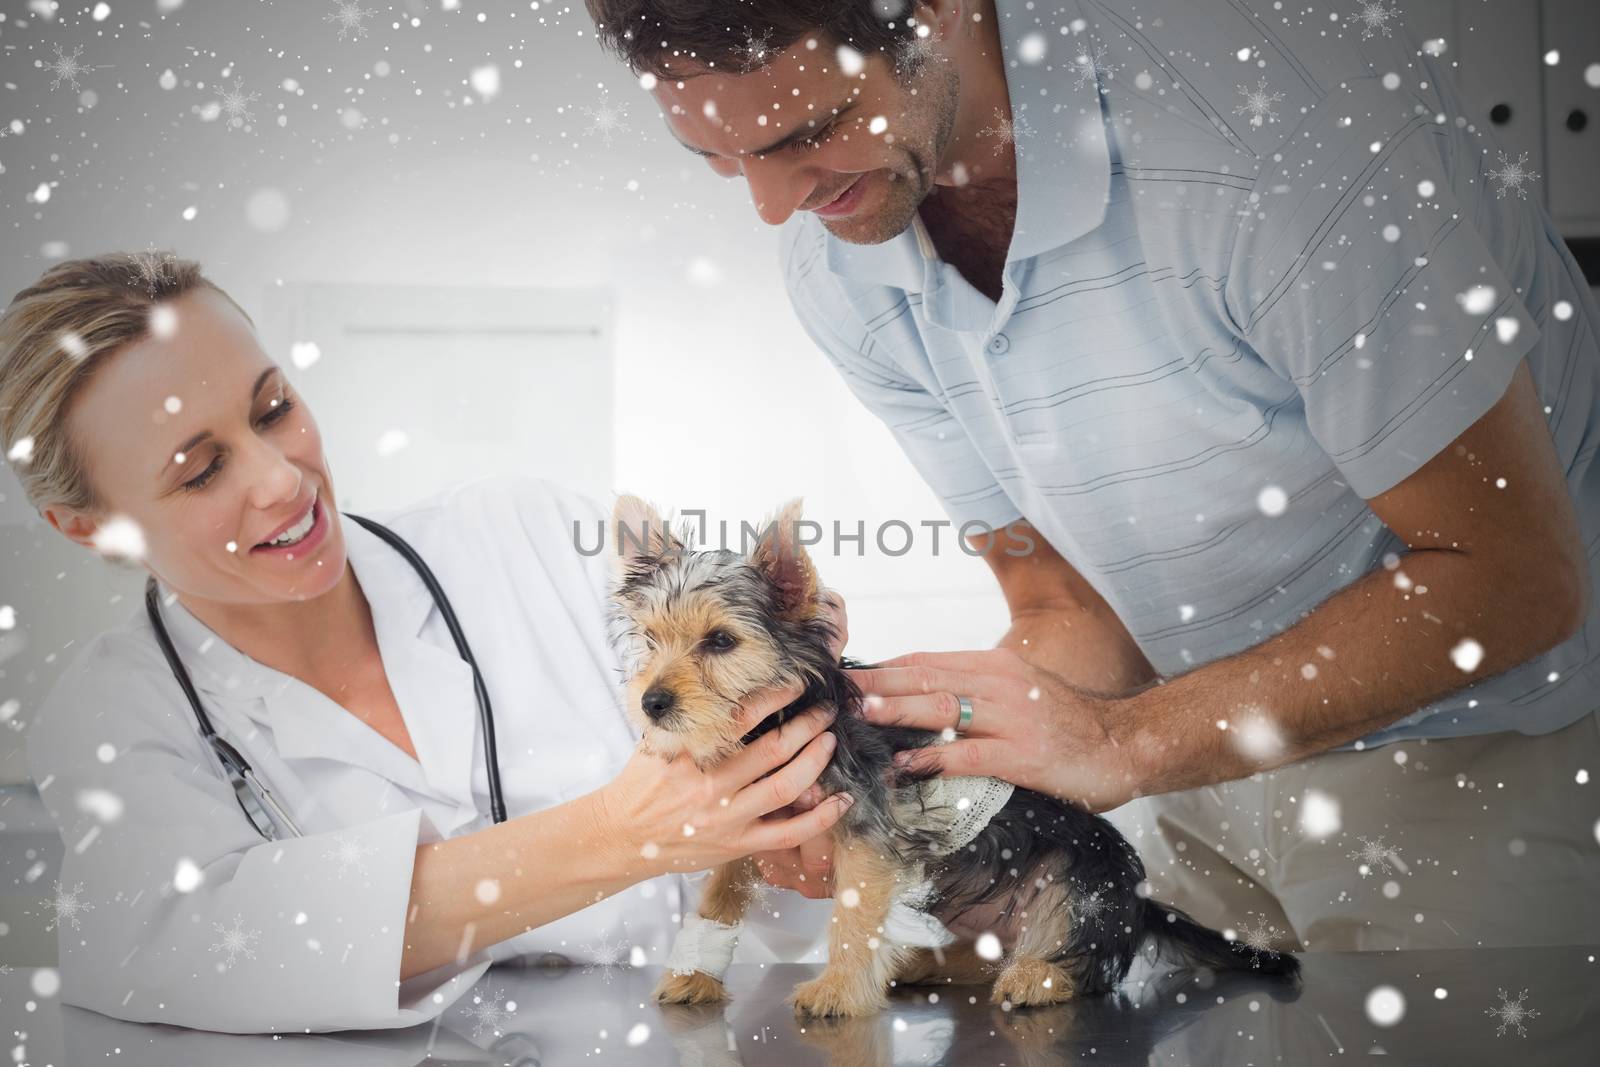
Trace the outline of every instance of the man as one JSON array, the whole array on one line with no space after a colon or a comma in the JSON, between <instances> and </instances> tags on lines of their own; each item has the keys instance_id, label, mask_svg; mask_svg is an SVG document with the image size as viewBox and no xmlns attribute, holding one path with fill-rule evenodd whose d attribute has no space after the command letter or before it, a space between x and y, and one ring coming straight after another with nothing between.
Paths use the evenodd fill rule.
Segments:
<instances>
[{"instance_id":1,"label":"man","mask_svg":"<svg viewBox=\"0 0 1600 1067\"><path fill-rule=\"evenodd\" d=\"M995 775L1105 811L1148 796L1140 840L1154 891L1214 925L1263 931L1280 946L1335 949L1600 942L1599 802L1587 776L1600 767L1600 680L1589 660L1591 546L1600 536L1594 301L1528 183L1462 115L1445 62L1418 48L1399 23L1344 4L1303 16L1257 0L935 0L914 6L878 0L588 0L604 42L645 75L675 137L725 177L744 177L761 218L786 227L783 271L800 320L861 400L886 421L956 523L1029 524L1038 549L1018 558L1013 537L979 538L1014 620L997 650L908 656L860 674L874 720L962 730L962 739L916 757L951 773Z\"/></svg>"}]
</instances>

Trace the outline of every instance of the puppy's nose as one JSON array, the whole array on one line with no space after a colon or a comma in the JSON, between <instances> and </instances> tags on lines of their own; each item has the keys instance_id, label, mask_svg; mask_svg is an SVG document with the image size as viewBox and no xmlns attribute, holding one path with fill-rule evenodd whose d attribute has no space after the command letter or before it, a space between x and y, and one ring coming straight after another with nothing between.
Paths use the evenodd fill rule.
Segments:
<instances>
[{"instance_id":1,"label":"puppy's nose","mask_svg":"<svg viewBox=\"0 0 1600 1067\"><path fill-rule=\"evenodd\" d=\"M659 686L655 686L646 691L643 695L641 703L645 714L653 721L658 720L671 712L675 705L675 694L669 689Z\"/></svg>"}]
</instances>

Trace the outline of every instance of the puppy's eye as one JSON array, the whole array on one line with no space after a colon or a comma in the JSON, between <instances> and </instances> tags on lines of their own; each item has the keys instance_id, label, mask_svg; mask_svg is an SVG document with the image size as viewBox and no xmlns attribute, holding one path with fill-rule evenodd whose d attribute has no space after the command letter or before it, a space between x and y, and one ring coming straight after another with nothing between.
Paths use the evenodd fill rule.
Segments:
<instances>
[{"instance_id":1,"label":"puppy's eye","mask_svg":"<svg viewBox=\"0 0 1600 1067\"><path fill-rule=\"evenodd\" d=\"M728 652L736 646L738 640L725 631L715 630L708 634L703 641L703 645L707 650L715 652Z\"/></svg>"}]
</instances>

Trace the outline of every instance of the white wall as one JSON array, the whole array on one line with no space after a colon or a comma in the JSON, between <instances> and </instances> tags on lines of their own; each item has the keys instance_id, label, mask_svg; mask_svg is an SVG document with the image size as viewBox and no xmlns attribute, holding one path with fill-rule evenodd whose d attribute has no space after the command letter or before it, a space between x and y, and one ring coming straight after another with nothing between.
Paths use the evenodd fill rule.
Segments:
<instances>
[{"instance_id":1,"label":"white wall","mask_svg":"<svg viewBox=\"0 0 1600 1067\"><path fill-rule=\"evenodd\" d=\"M436 0L395 0L362 38L343 40L305 5L219 0L153 18L150 5L114 4L108 20L96 24L63 6L54 21L14 12L0 27L0 54L6 57L0 148L0 293L15 292L56 258L118 248L170 247L196 259L253 311L280 283L609 288L615 295L615 485L733 521L759 516L796 494L821 522L940 519L941 512L880 425L861 410L794 322L776 274L776 234L756 221L741 185L720 181L665 134L651 100L594 43L582 5L466 4L447 14ZM126 612L127 576L119 583L38 528L12 488L0 481L0 603L18 607L19 630L0 636L0 708L14 698L20 708L0 730L0 781L17 776L19 733L72 641ZM1507 141L1539 152L1562 97L1591 58L1594 20L1567 26L1584 0L1524 0L1418 0L1405 6L1420 35L1445 39L1471 99L1515 103ZM982 564L962 555L889 557L822 558L823 577L850 597L857 653L871 659L918 647L968 647L991 639L1003 617ZM1581 135L1561 133L1542 169L1580 188L1598 125ZM239 79L258 96L248 130L204 119L218 83ZM55 44L83 47L82 91L52 88L47 62ZM1566 60L1554 68L1542 64L1534 27L1563 27ZM611 141L593 131L589 110L605 101L626 111ZM490 63L500 71L500 92L487 100L472 89L472 70Z\"/></svg>"},{"instance_id":2,"label":"white wall","mask_svg":"<svg viewBox=\"0 0 1600 1067\"><path fill-rule=\"evenodd\" d=\"M777 273L776 233L758 223L741 185L721 181L669 139L648 97L585 36L581 7L540 27L499 7L485 24L414 2L420 29L374 29L367 40L343 42L299 5L249 5L250 32L241 31L237 4L187 5L146 32L96 25L0 23L0 40L22 60L53 42L83 42L85 62L112 64L81 79L95 99L50 90L50 73L7 61L20 87L7 99L26 128L0 142L0 216L7 225L0 291L14 293L61 255L156 246L196 259L255 315L266 311L269 292L291 283L336 282L374 285L609 288L614 295L614 485L674 508L703 508L736 526L798 495L820 522L942 519L942 513L881 426L861 409L794 321ZM20 701L10 727L0 726L0 782L19 778L21 732L74 643L134 610L137 582L68 545L34 518L5 474L0 489L0 603L17 607L18 630L0 637L0 700ZM869 546L867 557L819 558L823 578L850 598L855 653L870 660L921 647L968 647L993 640L1004 616L982 563L957 553L886 558ZM229 130L196 114L225 68L259 94L252 130ZM629 126L610 143L585 131L602 84ZM471 66L487 61L500 66L501 94L484 102L464 84ZM287 223L274 229L262 204L287 204ZM179 84L162 90L158 77L171 67ZM40 183L52 184L48 202L30 199ZM346 127L348 107L362 112L360 128ZM461 389L493 389L492 383L463 379Z\"/></svg>"}]
</instances>

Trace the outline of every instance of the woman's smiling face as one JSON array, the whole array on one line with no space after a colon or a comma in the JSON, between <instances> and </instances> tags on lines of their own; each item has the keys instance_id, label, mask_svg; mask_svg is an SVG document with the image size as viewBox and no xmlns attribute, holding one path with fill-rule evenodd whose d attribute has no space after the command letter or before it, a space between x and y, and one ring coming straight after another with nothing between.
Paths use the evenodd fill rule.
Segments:
<instances>
[{"instance_id":1,"label":"woman's smiling face","mask_svg":"<svg viewBox=\"0 0 1600 1067\"><path fill-rule=\"evenodd\" d=\"M103 523L115 516L133 522L143 535L143 563L173 590L188 597L233 604L277 603L314 598L335 586L345 569L345 548L320 435L310 412L261 347L249 322L224 295L202 287L154 310L152 334L110 355L89 379L68 413L68 430L106 512L91 518ZM75 540L90 543L96 528L86 516L63 521L58 509L52 520Z\"/></svg>"}]
</instances>

